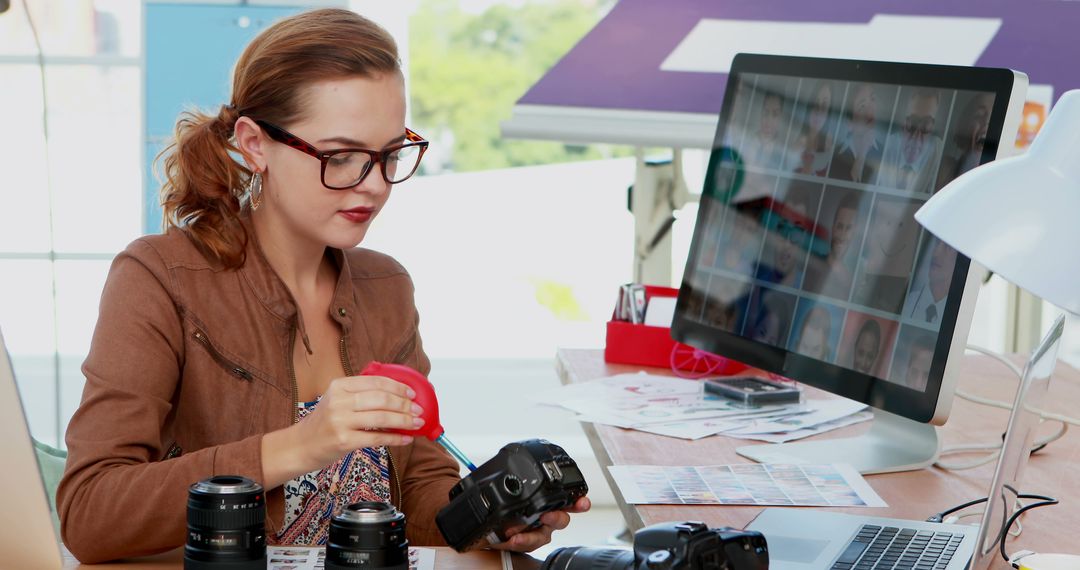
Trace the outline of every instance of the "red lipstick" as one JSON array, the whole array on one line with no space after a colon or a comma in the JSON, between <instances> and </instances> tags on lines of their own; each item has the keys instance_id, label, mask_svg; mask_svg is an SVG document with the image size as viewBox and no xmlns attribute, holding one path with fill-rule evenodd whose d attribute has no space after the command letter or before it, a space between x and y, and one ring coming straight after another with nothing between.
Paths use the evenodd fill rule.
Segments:
<instances>
[{"instance_id":1,"label":"red lipstick","mask_svg":"<svg viewBox=\"0 0 1080 570\"><path fill-rule=\"evenodd\" d=\"M357 207L345 210L338 211L341 215L350 221L356 223L362 223L366 222L374 215L375 209L368 207Z\"/></svg>"}]
</instances>

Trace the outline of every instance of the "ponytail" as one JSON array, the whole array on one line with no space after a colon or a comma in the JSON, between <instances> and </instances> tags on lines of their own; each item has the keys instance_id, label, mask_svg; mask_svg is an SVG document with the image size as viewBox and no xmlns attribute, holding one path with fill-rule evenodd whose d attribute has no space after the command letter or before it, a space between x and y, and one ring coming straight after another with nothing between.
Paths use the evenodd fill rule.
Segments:
<instances>
[{"instance_id":1,"label":"ponytail","mask_svg":"<svg viewBox=\"0 0 1080 570\"><path fill-rule=\"evenodd\" d=\"M229 152L240 152L231 141L233 129L239 114L233 106L223 106L216 118L193 110L182 113L177 123L173 142L156 159L162 164L166 180L161 190L161 198L165 230L169 227L185 228L205 254L219 261L229 268L238 268L243 264L248 236L239 218L242 206L241 197L244 186L250 178L250 171L233 159Z\"/></svg>"}]
</instances>

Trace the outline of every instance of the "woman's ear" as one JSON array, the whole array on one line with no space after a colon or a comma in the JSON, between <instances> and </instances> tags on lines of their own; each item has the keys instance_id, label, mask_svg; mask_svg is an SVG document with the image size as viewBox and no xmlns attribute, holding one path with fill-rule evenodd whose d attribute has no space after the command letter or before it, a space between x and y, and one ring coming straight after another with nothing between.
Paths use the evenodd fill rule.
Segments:
<instances>
[{"instance_id":1,"label":"woman's ear","mask_svg":"<svg viewBox=\"0 0 1080 570\"><path fill-rule=\"evenodd\" d=\"M234 129L234 136L237 147L245 160L249 169L254 172L265 172L267 164L263 146L266 140L262 130L251 118L244 116L237 119Z\"/></svg>"}]
</instances>

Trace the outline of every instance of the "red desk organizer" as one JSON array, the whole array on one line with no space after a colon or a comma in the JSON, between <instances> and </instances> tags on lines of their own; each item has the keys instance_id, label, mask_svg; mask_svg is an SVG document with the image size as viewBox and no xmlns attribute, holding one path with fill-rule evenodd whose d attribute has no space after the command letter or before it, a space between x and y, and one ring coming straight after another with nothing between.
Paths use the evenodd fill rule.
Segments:
<instances>
[{"instance_id":1,"label":"red desk organizer","mask_svg":"<svg viewBox=\"0 0 1080 570\"><path fill-rule=\"evenodd\" d=\"M694 357L703 352L671 339L671 328L651 326L612 319L607 323L606 342L604 353L604 361L611 363L619 363L672 369L676 368L690 372L703 372L706 368L712 375L727 375L739 373L749 367L736 361L710 355L711 358L723 360L723 365L717 366L715 360L711 365L702 363L702 359ZM649 300L653 297L678 297L678 289L646 285L646 299ZM685 358L673 357L680 354L689 356Z\"/></svg>"}]
</instances>

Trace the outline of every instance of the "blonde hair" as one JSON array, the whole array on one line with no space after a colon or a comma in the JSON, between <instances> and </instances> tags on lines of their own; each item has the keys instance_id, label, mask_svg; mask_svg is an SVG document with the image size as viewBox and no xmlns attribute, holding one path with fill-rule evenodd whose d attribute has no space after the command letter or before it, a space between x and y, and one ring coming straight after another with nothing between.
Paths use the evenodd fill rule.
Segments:
<instances>
[{"instance_id":1,"label":"blonde hair","mask_svg":"<svg viewBox=\"0 0 1080 570\"><path fill-rule=\"evenodd\" d=\"M165 227L183 227L205 253L232 269L244 264L248 235L240 221L244 189L251 179L252 172L229 153L241 154L232 137L236 122L240 116L249 116L281 125L304 119L304 89L317 82L351 77L375 77L388 73L401 73L396 43L386 30L356 13L341 9L320 9L306 12L280 21L263 31L245 49L234 68L231 103L223 105L216 116L188 110L178 117L173 142L157 157L166 178L160 193Z\"/></svg>"}]
</instances>

